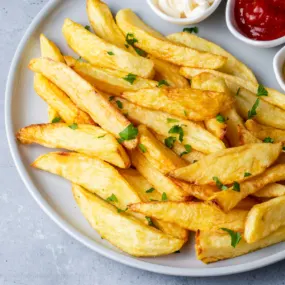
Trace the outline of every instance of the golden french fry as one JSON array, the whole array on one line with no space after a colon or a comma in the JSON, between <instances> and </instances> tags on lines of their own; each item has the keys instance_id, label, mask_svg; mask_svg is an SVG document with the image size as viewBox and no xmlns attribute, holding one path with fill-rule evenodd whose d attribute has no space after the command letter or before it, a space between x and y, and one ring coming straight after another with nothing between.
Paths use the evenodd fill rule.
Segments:
<instances>
[{"instance_id":1,"label":"golden french fry","mask_svg":"<svg viewBox=\"0 0 285 285\"><path fill-rule=\"evenodd\" d=\"M224 93L192 89L190 88L161 88L157 87L155 88L151 88L134 91L124 92L122 97L140 106L169 113L187 120L187 119L196 121L200 121L214 117L220 112L229 108L233 103L233 98Z\"/></svg>"},{"instance_id":2,"label":"golden french fry","mask_svg":"<svg viewBox=\"0 0 285 285\"><path fill-rule=\"evenodd\" d=\"M59 62L65 63L65 61L58 47L43 34L41 34L40 37L40 43L41 53L42 57L46 57Z\"/></svg>"},{"instance_id":3,"label":"golden french fry","mask_svg":"<svg viewBox=\"0 0 285 285\"><path fill-rule=\"evenodd\" d=\"M280 181L285 180L285 164L278 164L268 169L258 176L252 178L246 181L242 182L239 186L239 192L233 191L232 187L225 191L221 191L213 195L211 199L213 201L222 209L225 211L228 211L232 209L242 200L248 196L253 194L265 187L268 183L269 184Z\"/></svg>"},{"instance_id":4,"label":"golden french fry","mask_svg":"<svg viewBox=\"0 0 285 285\"><path fill-rule=\"evenodd\" d=\"M219 69L222 71L234 75L241 78L245 80L250 80L256 84L258 84L257 80L255 76L251 70L244 64L236 58L231 54L216 44L200 37L196 35L185 32L181 32L173 34L167 36L168 39L176 43L185 45L185 46L205 52L208 52L226 57L227 60L224 66Z\"/></svg>"},{"instance_id":5,"label":"golden french fry","mask_svg":"<svg viewBox=\"0 0 285 285\"><path fill-rule=\"evenodd\" d=\"M126 213L118 213L118 211L115 207L77 185L73 185L72 191L75 199L82 213L94 229L105 239L128 254L136 256L156 256L173 253L183 247L184 241L163 233L153 227L148 226Z\"/></svg>"},{"instance_id":6,"label":"golden french fry","mask_svg":"<svg viewBox=\"0 0 285 285\"><path fill-rule=\"evenodd\" d=\"M113 107L111 103L90 84L82 78L74 71L71 68L64 64L47 59L39 58L41 59L35 59L30 62L29 68L34 71L40 73L45 76L65 92L76 104L80 108L90 114L91 117L104 129L115 135L116 137L120 137L119 133L123 132L131 126L131 122L124 117L117 109ZM136 147L137 143L135 136L132 136L123 142L126 147L131 149Z\"/></svg>"},{"instance_id":7,"label":"golden french fry","mask_svg":"<svg viewBox=\"0 0 285 285\"><path fill-rule=\"evenodd\" d=\"M104 130L98 127L89 125L77 125L75 130L71 129L67 124L59 123L55 124L49 124L33 125L23 128L16 135L17 139L24 144L29 144L36 143L51 148L60 148L79 152L93 157L97 157L121 168L126 168L130 166L130 161L128 156L124 149L113 136Z\"/></svg>"},{"instance_id":8,"label":"golden french fry","mask_svg":"<svg viewBox=\"0 0 285 285\"><path fill-rule=\"evenodd\" d=\"M259 203L259 200L253 197L246 197L246 198L240 201L235 208L236 209L247 210L247 211L251 210L252 207Z\"/></svg>"},{"instance_id":9,"label":"golden french fry","mask_svg":"<svg viewBox=\"0 0 285 285\"><path fill-rule=\"evenodd\" d=\"M218 77L224 78L228 87L233 94L240 94L239 89L243 88L249 91L255 95L258 95L258 90L261 86L251 81L247 80L221 72L215 70L207 69L198 69L186 67L182 67L180 70L180 73L187 78L191 78L201 73L207 72L212 74ZM262 96L261 99L267 103L271 104L284 110L285 110L285 100L284 95L276 90L269 88L265 88L267 92L267 96ZM235 98L237 99L240 97L238 96ZM263 85L262 88L263 90Z\"/></svg>"},{"instance_id":10,"label":"golden french fry","mask_svg":"<svg viewBox=\"0 0 285 285\"><path fill-rule=\"evenodd\" d=\"M238 125L238 126L239 144L242 145L251 144L262 143L262 141L257 138L250 132L243 126L245 125Z\"/></svg>"},{"instance_id":11,"label":"golden french fry","mask_svg":"<svg viewBox=\"0 0 285 285\"><path fill-rule=\"evenodd\" d=\"M130 9L122 9L117 13L116 18L117 24L127 37L128 34L137 39L135 45L150 54L156 57L178 65L189 66L200 68L207 68L214 69L222 67L226 63L226 58L222 56L209 53L203 52L173 43L159 33L148 26Z\"/></svg>"},{"instance_id":12,"label":"golden french fry","mask_svg":"<svg viewBox=\"0 0 285 285\"><path fill-rule=\"evenodd\" d=\"M253 194L253 196L263 198L273 198L283 196L285 195L285 186L281 184L276 183L272 183L265 186L265 187L258 191Z\"/></svg>"},{"instance_id":13,"label":"golden french fry","mask_svg":"<svg viewBox=\"0 0 285 285\"><path fill-rule=\"evenodd\" d=\"M274 244L281 242L285 240L285 227L282 227L276 231L265 238L254 243L248 244L242 238L239 244L235 248L231 246L231 238L229 234L220 232L198 231L196 234L196 246L195 244L197 258L205 263L210 263L243 255Z\"/></svg>"},{"instance_id":14,"label":"golden french fry","mask_svg":"<svg viewBox=\"0 0 285 285\"><path fill-rule=\"evenodd\" d=\"M55 174L59 175L76 184L80 185L89 191L99 196L103 199L111 201L115 206L122 210L127 208L128 204L141 201L138 195L116 169L104 161L78 153L49 153L39 157L32 165L33 167Z\"/></svg>"},{"instance_id":15,"label":"golden french fry","mask_svg":"<svg viewBox=\"0 0 285 285\"><path fill-rule=\"evenodd\" d=\"M245 225L244 237L247 243L253 243L262 239L266 237L279 228L285 225L285 196L280 196L282 197L277 197L270 200L266 202L256 205L249 211Z\"/></svg>"},{"instance_id":16,"label":"golden french fry","mask_svg":"<svg viewBox=\"0 0 285 285\"><path fill-rule=\"evenodd\" d=\"M186 166L188 164L178 156L171 150L163 144L149 131L145 125L141 125L138 127L139 133L139 148L144 157L157 169L164 174L166 174L175 169Z\"/></svg>"},{"instance_id":17,"label":"golden french fry","mask_svg":"<svg viewBox=\"0 0 285 285\"><path fill-rule=\"evenodd\" d=\"M112 94L119 95L125 91L133 91L146 88L152 88L157 86L158 82L152 80L139 77L136 77L135 81L131 84L123 78L128 77L128 73L119 70L105 69L97 67L85 62L79 61L69 56L65 56L66 63L69 66L87 81L93 85L100 90Z\"/></svg>"},{"instance_id":18,"label":"golden french fry","mask_svg":"<svg viewBox=\"0 0 285 285\"><path fill-rule=\"evenodd\" d=\"M124 169L118 171L127 181L137 193L143 202L149 202L155 200L161 200L161 194L156 190L153 187L143 176L139 174L139 172L133 169ZM156 219L152 219L152 221L156 227L165 233L180 239L187 241L188 239L188 231L172 223L167 223Z\"/></svg>"},{"instance_id":19,"label":"golden french fry","mask_svg":"<svg viewBox=\"0 0 285 285\"><path fill-rule=\"evenodd\" d=\"M285 130L282 130L271 127L266 126L259 124L253 120L247 120L245 124L246 127L253 135L261 140L263 140L267 138L272 138L274 142L285 142Z\"/></svg>"},{"instance_id":20,"label":"golden french fry","mask_svg":"<svg viewBox=\"0 0 285 285\"><path fill-rule=\"evenodd\" d=\"M211 118L213 119L209 119L204 122L206 129L218 138L222 140L224 137L226 133L227 129L227 123L225 122L221 122L216 119L218 118Z\"/></svg>"},{"instance_id":21,"label":"golden french fry","mask_svg":"<svg viewBox=\"0 0 285 285\"><path fill-rule=\"evenodd\" d=\"M138 57L122 49L103 40L80 25L67 18L64 23L62 31L67 42L70 47L83 58L90 62L91 64L105 68L116 69L140 76L146 78L150 78L154 76L153 62L150 60L142 57Z\"/></svg>"},{"instance_id":22,"label":"golden french fry","mask_svg":"<svg viewBox=\"0 0 285 285\"><path fill-rule=\"evenodd\" d=\"M219 180L220 183L225 184L230 184L236 182L240 182L246 179L245 173L251 173L252 177L262 173L267 168L275 162L282 150L282 146L280 143L276 144L267 144L261 143L259 144L251 144L247 145L223 150L207 156L195 163L182 168L171 171L170 175L176 178L200 185L209 184L215 184L215 180Z\"/></svg>"},{"instance_id":23,"label":"golden french fry","mask_svg":"<svg viewBox=\"0 0 285 285\"><path fill-rule=\"evenodd\" d=\"M209 132L204 129L200 126L190 121L184 120L178 117L159 111L154 111L134 104L124 99L120 98L116 98L115 100L119 100L122 105L122 112L128 115L128 118L133 122L137 124L144 124L155 132L166 137L173 137L179 140L179 135L175 133L169 133L176 131L183 132L183 140L180 135L180 139L184 145L188 144L192 146L194 149L204 153L210 153L218 151L225 148L224 143Z\"/></svg>"},{"instance_id":24,"label":"golden french fry","mask_svg":"<svg viewBox=\"0 0 285 285\"><path fill-rule=\"evenodd\" d=\"M166 176L157 169L137 150L133 150L131 153L131 161L141 175L145 177L154 187L158 191L162 194L165 193L166 197L170 200L177 201L183 201L188 200L190 195L181 188L171 181L171 179ZM162 195L160 199L162 199Z\"/></svg>"},{"instance_id":25,"label":"golden french fry","mask_svg":"<svg viewBox=\"0 0 285 285\"><path fill-rule=\"evenodd\" d=\"M203 230L217 230L224 227L236 231L243 231L246 217L247 217L248 211L240 210L233 210L226 214L213 204L208 204L204 202L169 202L162 202L140 203L129 205L129 209L132 211L143 214L150 217L159 219L166 222L174 223L184 228L192 231Z\"/></svg>"}]
</instances>

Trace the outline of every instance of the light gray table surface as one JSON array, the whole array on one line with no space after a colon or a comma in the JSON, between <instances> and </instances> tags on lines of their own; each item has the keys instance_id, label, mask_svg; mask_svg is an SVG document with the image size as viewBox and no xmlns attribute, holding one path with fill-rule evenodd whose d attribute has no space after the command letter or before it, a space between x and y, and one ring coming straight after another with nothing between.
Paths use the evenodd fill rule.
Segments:
<instances>
[{"instance_id":1,"label":"light gray table surface","mask_svg":"<svg viewBox=\"0 0 285 285\"><path fill-rule=\"evenodd\" d=\"M4 97L6 80L11 61L17 46L23 34L35 16L49 0L0 0L0 89L1 93L0 102L1 106L0 113L1 117L0 122L0 214L0 285L10 285L14 284L25 285L79 285L92 284L109 285L121 284L128 285L133 284L140 285L144 284L151 285L161 284L166 285L173 285L178 284L182 285L191 284L199 285L218 284L244 285L249 284L271 284L277 285L285 284L285 261L251 272L231 276L211 278L197 278L175 277L161 275L147 272L125 266L101 256L90 250L73 239L64 232L45 215L27 191L18 174L11 157L7 143L4 122Z\"/></svg>"}]
</instances>

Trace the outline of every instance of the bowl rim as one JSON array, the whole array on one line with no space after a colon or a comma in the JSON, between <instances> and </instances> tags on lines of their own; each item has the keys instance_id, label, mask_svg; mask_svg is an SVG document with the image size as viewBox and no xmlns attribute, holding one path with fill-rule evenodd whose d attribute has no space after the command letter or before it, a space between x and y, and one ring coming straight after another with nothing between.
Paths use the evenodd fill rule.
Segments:
<instances>
[{"instance_id":1,"label":"bowl rim","mask_svg":"<svg viewBox=\"0 0 285 285\"><path fill-rule=\"evenodd\" d=\"M273 67L276 78L281 88L285 91L285 79L283 74L283 70L285 63L285 46L278 51L274 57L273 62Z\"/></svg>"},{"instance_id":2,"label":"bowl rim","mask_svg":"<svg viewBox=\"0 0 285 285\"><path fill-rule=\"evenodd\" d=\"M162 19L173 23L180 24L194 24L202 21L208 17L217 9L220 4L222 0L214 0L214 2L209 9L207 9L203 15L195 16L197 17L181 18L176 18L169 16L160 10L154 3L155 0L147 0L147 2L150 7L154 12L156 14Z\"/></svg>"},{"instance_id":3,"label":"bowl rim","mask_svg":"<svg viewBox=\"0 0 285 285\"><path fill-rule=\"evenodd\" d=\"M277 46L282 44L285 43L285 36L272 40L265 41L255 40L251 39L244 35L238 30L234 24L235 19L233 11L235 2L237 0L229 0L227 1L226 10L226 23L228 28L233 35L240 40L250 45L257 47L264 48L268 48Z\"/></svg>"}]
</instances>

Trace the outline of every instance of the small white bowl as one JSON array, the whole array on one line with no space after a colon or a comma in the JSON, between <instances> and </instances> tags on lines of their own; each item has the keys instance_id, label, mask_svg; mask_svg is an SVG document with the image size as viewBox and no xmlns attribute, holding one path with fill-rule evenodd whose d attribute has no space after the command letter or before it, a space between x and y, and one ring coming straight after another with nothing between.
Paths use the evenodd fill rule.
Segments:
<instances>
[{"instance_id":1,"label":"small white bowl","mask_svg":"<svg viewBox=\"0 0 285 285\"><path fill-rule=\"evenodd\" d=\"M284 91L285 91L285 82L284 73L285 57L285 45L275 56L273 60L273 67L275 75L279 84Z\"/></svg>"},{"instance_id":2,"label":"small white bowl","mask_svg":"<svg viewBox=\"0 0 285 285\"><path fill-rule=\"evenodd\" d=\"M255 47L266 48L274 47L282 44L285 43L285 36L282 37L274 40L266 41L260 41L251 39L245 36L240 30L237 25L235 18L234 11L236 0L229 0L227 1L226 12L226 20L227 26L230 31L235 37L244 42Z\"/></svg>"},{"instance_id":3,"label":"small white bowl","mask_svg":"<svg viewBox=\"0 0 285 285\"><path fill-rule=\"evenodd\" d=\"M162 19L166 21L170 22L174 24L183 25L196 24L202 21L211 15L217 8L221 2L221 0L215 0L213 4L207 9L203 15L195 16L197 17L181 18L175 18L167 15L158 8L157 4L157 0L147 0L147 2L153 11Z\"/></svg>"}]
</instances>

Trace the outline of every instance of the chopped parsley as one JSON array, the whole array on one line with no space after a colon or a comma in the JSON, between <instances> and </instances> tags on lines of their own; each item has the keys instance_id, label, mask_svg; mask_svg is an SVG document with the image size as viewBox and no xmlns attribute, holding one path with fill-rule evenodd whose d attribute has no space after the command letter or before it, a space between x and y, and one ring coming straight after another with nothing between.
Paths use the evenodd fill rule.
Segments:
<instances>
[{"instance_id":1,"label":"chopped parsley","mask_svg":"<svg viewBox=\"0 0 285 285\"><path fill-rule=\"evenodd\" d=\"M168 200L167 195L164 191L162 194L162 199L161 197L162 201L167 201Z\"/></svg>"},{"instance_id":2,"label":"chopped parsley","mask_svg":"<svg viewBox=\"0 0 285 285\"><path fill-rule=\"evenodd\" d=\"M80 55L78 59L76 60L81 62L82 61L83 61L82 57Z\"/></svg>"},{"instance_id":3,"label":"chopped parsley","mask_svg":"<svg viewBox=\"0 0 285 285\"><path fill-rule=\"evenodd\" d=\"M230 235L231 239L231 245L234 249L237 246L241 239L241 234L232 230L226 228L222 228L220 229L226 232Z\"/></svg>"},{"instance_id":4,"label":"chopped parsley","mask_svg":"<svg viewBox=\"0 0 285 285\"><path fill-rule=\"evenodd\" d=\"M232 190L236 192L240 192L240 184L238 182L234 182L233 185L233 186Z\"/></svg>"},{"instance_id":5,"label":"chopped parsley","mask_svg":"<svg viewBox=\"0 0 285 285\"><path fill-rule=\"evenodd\" d=\"M224 123L226 121L225 117L220 114L219 113L216 117L216 120L220 123Z\"/></svg>"},{"instance_id":6,"label":"chopped parsley","mask_svg":"<svg viewBox=\"0 0 285 285\"><path fill-rule=\"evenodd\" d=\"M172 149L176 140L176 137L173 137L171 136L167 138L164 140L165 145L169 148Z\"/></svg>"},{"instance_id":7,"label":"chopped parsley","mask_svg":"<svg viewBox=\"0 0 285 285\"><path fill-rule=\"evenodd\" d=\"M257 96L259 97L264 96L268 96L268 92L262 84L259 84L257 91Z\"/></svg>"},{"instance_id":8,"label":"chopped parsley","mask_svg":"<svg viewBox=\"0 0 285 285\"><path fill-rule=\"evenodd\" d=\"M130 73L126 76L122 78L127 81L131 84L133 85L133 84L137 77L135 74Z\"/></svg>"},{"instance_id":9,"label":"chopped parsley","mask_svg":"<svg viewBox=\"0 0 285 285\"><path fill-rule=\"evenodd\" d=\"M167 123L174 123L179 122L179 120L171 118L167 118Z\"/></svg>"},{"instance_id":10,"label":"chopped parsley","mask_svg":"<svg viewBox=\"0 0 285 285\"><path fill-rule=\"evenodd\" d=\"M219 178L215 176L216 177L211 178L215 181L217 187L221 190L227 190L228 188L226 185L222 184L222 183L219 179Z\"/></svg>"},{"instance_id":11,"label":"chopped parsley","mask_svg":"<svg viewBox=\"0 0 285 285\"><path fill-rule=\"evenodd\" d=\"M117 100L116 103L119 109L123 109L123 105L121 101L119 100Z\"/></svg>"},{"instance_id":12,"label":"chopped parsley","mask_svg":"<svg viewBox=\"0 0 285 285\"><path fill-rule=\"evenodd\" d=\"M146 147L144 146L146 145L140 144L138 146L140 150L144 153L147 151Z\"/></svg>"},{"instance_id":13,"label":"chopped parsley","mask_svg":"<svg viewBox=\"0 0 285 285\"><path fill-rule=\"evenodd\" d=\"M187 118L188 114L186 110L184 110L184 114Z\"/></svg>"},{"instance_id":14,"label":"chopped parsley","mask_svg":"<svg viewBox=\"0 0 285 285\"><path fill-rule=\"evenodd\" d=\"M193 160L193 162L191 163L195 163L199 160Z\"/></svg>"},{"instance_id":15,"label":"chopped parsley","mask_svg":"<svg viewBox=\"0 0 285 285\"><path fill-rule=\"evenodd\" d=\"M185 146L184 144L185 150L186 151L184 151L180 154L180 158L181 157L186 154L190 153L192 150L192 149L191 145L187 144Z\"/></svg>"},{"instance_id":16,"label":"chopped parsley","mask_svg":"<svg viewBox=\"0 0 285 285\"><path fill-rule=\"evenodd\" d=\"M129 48L129 45L125 44L125 47L128 48Z\"/></svg>"},{"instance_id":17,"label":"chopped parsley","mask_svg":"<svg viewBox=\"0 0 285 285\"><path fill-rule=\"evenodd\" d=\"M179 134L179 141L181 142L183 141L184 133L183 129L182 127L178 125L174 125L169 131L168 133L171 134Z\"/></svg>"},{"instance_id":18,"label":"chopped parsley","mask_svg":"<svg viewBox=\"0 0 285 285\"><path fill-rule=\"evenodd\" d=\"M117 210L118 212L119 213L125 212L129 209L127 208L124 210L123 210L118 208Z\"/></svg>"},{"instance_id":19,"label":"chopped parsley","mask_svg":"<svg viewBox=\"0 0 285 285\"><path fill-rule=\"evenodd\" d=\"M170 86L168 82L167 81L163 79L164 80L161 80L158 82L157 87L160 87L164 85L166 86Z\"/></svg>"},{"instance_id":20,"label":"chopped parsley","mask_svg":"<svg viewBox=\"0 0 285 285\"><path fill-rule=\"evenodd\" d=\"M86 25L85 28L87 30L90 32L91 31L91 27L88 25Z\"/></svg>"},{"instance_id":21,"label":"chopped parsley","mask_svg":"<svg viewBox=\"0 0 285 285\"><path fill-rule=\"evenodd\" d=\"M238 96L240 92L241 87L240 89L239 87L236 93L236 96Z\"/></svg>"},{"instance_id":22,"label":"chopped parsley","mask_svg":"<svg viewBox=\"0 0 285 285\"><path fill-rule=\"evenodd\" d=\"M79 129L78 128L78 124L76 123L72 123L74 124L67 126L73 130Z\"/></svg>"},{"instance_id":23,"label":"chopped parsley","mask_svg":"<svg viewBox=\"0 0 285 285\"><path fill-rule=\"evenodd\" d=\"M146 216L145 217L147 221L149 226L154 226L154 225L151 218Z\"/></svg>"},{"instance_id":24,"label":"chopped parsley","mask_svg":"<svg viewBox=\"0 0 285 285\"><path fill-rule=\"evenodd\" d=\"M115 96L110 96L109 99L110 102L114 100Z\"/></svg>"},{"instance_id":25,"label":"chopped parsley","mask_svg":"<svg viewBox=\"0 0 285 285\"><path fill-rule=\"evenodd\" d=\"M127 126L123 131L119 133L120 139L121 142L135 139L137 137L138 133L138 129L132 124L130 124L129 126L128 124L128 128Z\"/></svg>"},{"instance_id":26,"label":"chopped parsley","mask_svg":"<svg viewBox=\"0 0 285 285\"><path fill-rule=\"evenodd\" d=\"M112 51L108 51L107 54L113 56L111 55L115 55Z\"/></svg>"},{"instance_id":27,"label":"chopped parsley","mask_svg":"<svg viewBox=\"0 0 285 285\"><path fill-rule=\"evenodd\" d=\"M198 27L195 26L195 27L184 28L183 31L184 32L192 33L196 33L197 34L199 30Z\"/></svg>"},{"instance_id":28,"label":"chopped parsley","mask_svg":"<svg viewBox=\"0 0 285 285\"><path fill-rule=\"evenodd\" d=\"M52 124L57 123L58 123L62 120L61 119L60 117L56 117L52 120Z\"/></svg>"},{"instance_id":29,"label":"chopped parsley","mask_svg":"<svg viewBox=\"0 0 285 285\"><path fill-rule=\"evenodd\" d=\"M143 50L137 47L134 47L135 50L137 54L143 57L146 57L147 55L147 53Z\"/></svg>"},{"instance_id":30,"label":"chopped parsley","mask_svg":"<svg viewBox=\"0 0 285 285\"><path fill-rule=\"evenodd\" d=\"M118 202L118 201L117 197L113 194L107 198L106 201L111 202Z\"/></svg>"},{"instance_id":31,"label":"chopped parsley","mask_svg":"<svg viewBox=\"0 0 285 285\"><path fill-rule=\"evenodd\" d=\"M155 190L152 186L150 189L146 190L146 193L151 193Z\"/></svg>"},{"instance_id":32,"label":"chopped parsley","mask_svg":"<svg viewBox=\"0 0 285 285\"><path fill-rule=\"evenodd\" d=\"M252 175L251 173L247 172L245 172L244 175L244 177L248 177Z\"/></svg>"},{"instance_id":33,"label":"chopped parsley","mask_svg":"<svg viewBox=\"0 0 285 285\"><path fill-rule=\"evenodd\" d=\"M252 105L252 109L248 111L248 119L252 119L253 117L257 115L256 109L258 108L260 101L259 97L255 102L253 106Z\"/></svg>"},{"instance_id":34,"label":"chopped parsley","mask_svg":"<svg viewBox=\"0 0 285 285\"><path fill-rule=\"evenodd\" d=\"M265 143L274 143L274 139L271 138L271 137L267 137L262 141Z\"/></svg>"},{"instance_id":35,"label":"chopped parsley","mask_svg":"<svg viewBox=\"0 0 285 285\"><path fill-rule=\"evenodd\" d=\"M133 45L139 41L135 38L135 37L133 33L127 33L126 38L126 42L128 45L135 46Z\"/></svg>"},{"instance_id":36,"label":"chopped parsley","mask_svg":"<svg viewBox=\"0 0 285 285\"><path fill-rule=\"evenodd\" d=\"M106 136L106 134L96 137L99 139L102 138Z\"/></svg>"}]
</instances>

